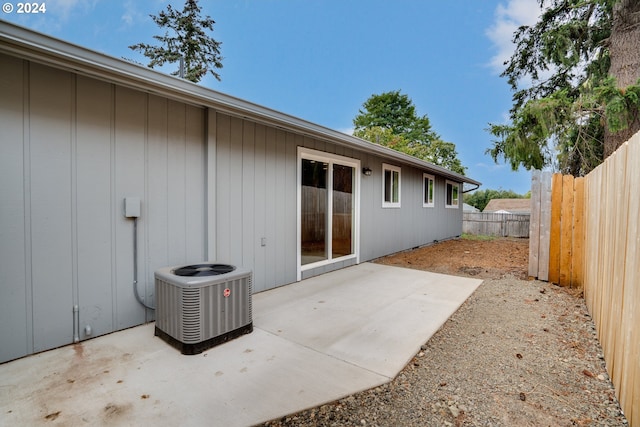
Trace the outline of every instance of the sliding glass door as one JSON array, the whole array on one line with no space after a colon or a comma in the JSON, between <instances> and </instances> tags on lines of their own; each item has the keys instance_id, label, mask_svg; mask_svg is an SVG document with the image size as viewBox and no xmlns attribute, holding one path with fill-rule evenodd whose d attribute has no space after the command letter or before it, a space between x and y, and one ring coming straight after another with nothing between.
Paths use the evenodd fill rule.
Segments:
<instances>
[{"instance_id":1,"label":"sliding glass door","mask_svg":"<svg viewBox=\"0 0 640 427\"><path fill-rule=\"evenodd\" d=\"M328 174L329 164L313 160L302 159L301 228L301 261L303 265L328 259L328 244L327 239L329 234L327 228L329 216L327 215L328 203Z\"/></svg>"},{"instance_id":2,"label":"sliding glass door","mask_svg":"<svg viewBox=\"0 0 640 427\"><path fill-rule=\"evenodd\" d=\"M300 266L302 270L356 256L357 215L356 217L359 160L329 154L307 149L299 148L300 171L299 178L299 236Z\"/></svg>"},{"instance_id":3,"label":"sliding glass door","mask_svg":"<svg viewBox=\"0 0 640 427\"><path fill-rule=\"evenodd\" d=\"M331 241L332 253L332 258L337 258L349 255L354 254L353 237L353 223L354 217L353 213L354 199L353 185L354 175L354 168L338 164L333 164L333 169L332 174L333 178L332 189L332 237Z\"/></svg>"}]
</instances>

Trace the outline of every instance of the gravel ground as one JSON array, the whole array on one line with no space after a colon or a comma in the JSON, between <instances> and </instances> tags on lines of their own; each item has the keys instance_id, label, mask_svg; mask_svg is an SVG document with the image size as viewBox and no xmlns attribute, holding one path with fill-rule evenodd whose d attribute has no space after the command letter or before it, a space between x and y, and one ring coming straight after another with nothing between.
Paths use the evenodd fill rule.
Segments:
<instances>
[{"instance_id":1,"label":"gravel ground","mask_svg":"<svg viewBox=\"0 0 640 427\"><path fill-rule=\"evenodd\" d=\"M593 323L580 294L544 282L521 279L526 275L526 262L521 253L526 251L527 241L502 239L483 242L458 239L379 260L384 263L484 278L484 282L477 290L429 341L397 377L388 384L315 408L265 423L268 427L285 426L622 426L627 425L609 379ZM438 264L438 256L446 257L447 262Z\"/></svg>"}]
</instances>

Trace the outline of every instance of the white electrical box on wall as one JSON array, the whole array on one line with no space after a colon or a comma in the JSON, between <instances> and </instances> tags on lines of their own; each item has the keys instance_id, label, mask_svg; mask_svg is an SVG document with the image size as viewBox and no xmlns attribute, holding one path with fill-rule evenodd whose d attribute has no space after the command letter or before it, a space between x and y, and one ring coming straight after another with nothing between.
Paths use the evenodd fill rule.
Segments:
<instances>
[{"instance_id":1,"label":"white electrical box on wall","mask_svg":"<svg viewBox=\"0 0 640 427\"><path fill-rule=\"evenodd\" d=\"M140 216L140 206L141 202L139 197L126 197L124 200L124 205L125 217L132 218L136 218Z\"/></svg>"}]
</instances>

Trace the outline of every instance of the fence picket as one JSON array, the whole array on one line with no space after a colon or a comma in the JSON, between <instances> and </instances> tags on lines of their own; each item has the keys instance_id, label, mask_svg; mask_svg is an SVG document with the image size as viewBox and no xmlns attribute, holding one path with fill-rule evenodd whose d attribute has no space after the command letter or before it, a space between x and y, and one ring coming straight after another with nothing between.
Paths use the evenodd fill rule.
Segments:
<instances>
[{"instance_id":1,"label":"fence picket","mask_svg":"<svg viewBox=\"0 0 640 427\"><path fill-rule=\"evenodd\" d=\"M549 280L550 239L551 231L551 213L552 173L547 171L548 172L543 172L541 180L541 206L540 229L540 242L539 257L538 278L545 281Z\"/></svg>"},{"instance_id":2,"label":"fence picket","mask_svg":"<svg viewBox=\"0 0 640 427\"><path fill-rule=\"evenodd\" d=\"M612 302L613 306L612 317L613 349L612 377L614 382L623 386L623 363L625 350L627 345L624 338L625 332L621 327L624 321L623 316L623 309L625 288L631 284L624 285L625 268L634 268L625 264L627 245L623 236L627 236L628 228L627 222L629 201L631 196L628 192L629 187L626 174L628 145L624 144L616 151L612 159L614 164L613 171L616 185L613 193L614 200L613 211L615 216L614 227L613 257L612 270L612 281L614 292Z\"/></svg>"},{"instance_id":3,"label":"fence picket","mask_svg":"<svg viewBox=\"0 0 640 427\"><path fill-rule=\"evenodd\" d=\"M531 200L531 211L529 235L529 258L528 275L531 277L538 277L539 267L540 235L541 199L541 178L542 172L538 170L532 171Z\"/></svg>"},{"instance_id":4,"label":"fence picket","mask_svg":"<svg viewBox=\"0 0 640 427\"><path fill-rule=\"evenodd\" d=\"M552 179L551 212L550 242L549 271L548 280L552 283L559 283L560 273L560 259L561 237L561 223L562 201L563 192L562 191L562 174L554 174Z\"/></svg>"},{"instance_id":5,"label":"fence picket","mask_svg":"<svg viewBox=\"0 0 640 427\"><path fill-rule=\"evenodd\" d=\"M606 233L604 237L605 246L604 262L605 270L605 275L603 279L609 282L609 277L613 277L615 272L615 261L614 257L609 255L614 253L615 249L615 242L611 240L610 236L614 235L616 231L615 198L615 192L607 190L605 195L606 205ZM609 372L611 372L615 348L614 319L616 317L609 314L606 318L607 349L605 351L610 361L609 366ZM607 287L606 308L607 311L613 309L616 290L616 284L611 282ZM615 178L615 164L609 163L607 170L607 182L614 182Z\"/></svg>"},{"instance_id":6,"label":"fence picket","mask_svg":"<svg viewBox=\"0 0 640 427\"><path fill-rule=\"evenodd\" d=\"M636 134L636 144L628 144L626 171L629 197L628 202L627 228L626 232L627 242L625 257L624 292L622 310L623 315L621 329L626 333L623 339L626 344L625 348L622 369L622 383L620 387L619 398L631 426L640 425L640 329L638 325L638 316L640 316L640 268L640 243L638 238L640 231L640 197L640 170L637 166L640 155L640 138Z\"/></svg>"},{"instance_id":7,"label":"fence picket","mask_svg":"<svg viewBox=\"0 0 640 427\"><path fill-rule=\"evenodd\" d=\"M573 255L571 259L571 286L579 288L583 287L583 271L584 249L584 177L574 179L574 201L573 224L573 228L572 251Z\"/></svg>"},{"instance_id":8,"label":"fence picket","mask_svg":"<svg viewBox=\"0 0 640 427\"><path fill-rule=\"evenodd\" d=\"M565 287L571 286L571 266L573 231L573 209L574 177L570 175L562 176L562 201L560 227L560 271L558 284Z\"/></svg>"}]
</instances>

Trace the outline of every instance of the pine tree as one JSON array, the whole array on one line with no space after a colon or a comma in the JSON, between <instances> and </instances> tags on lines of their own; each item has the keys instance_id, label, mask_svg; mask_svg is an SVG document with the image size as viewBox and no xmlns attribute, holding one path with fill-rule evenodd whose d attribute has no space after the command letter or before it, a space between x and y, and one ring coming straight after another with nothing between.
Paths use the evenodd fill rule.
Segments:
<instances>
[{"instance_id":1,"label":"pine tree","mask_svg":"<svg viewBox=\"0 0 640 427\"><path fill-rule=\"evenodd\" d=\"M182 77L193 82L198 82L209 72L220 82L220 75L214 70L223 68L220 52L220 43L213 39L205 30L212 32L215 21L208 16L201 18L201 9L198 5L197 0L187 0L181 12L168 5L165 10L150 16L159 27L167 29L164 35L156 35L152 37L159 41L160 45L141 43L129 46L132 50L140 52L150 60L148 66L152 68L168 63L183 62L184 66ZM180 76L180 70L170 73L176 76Z\"/></svg>"},{"instance_id":2,"label":"pine tree","mask_svg":"<svg viewBox=\"0 0 640 427\"><path fill-rule=\"evenodd\" d=\"M509 125L490 124L489 131L497 138L488 152L496 162L499 157L504 157L516 171L520 165L528 169L555 165L560 171L578 176L584 175L599 164L630 136L639 130L638 110L640 102L640 2L636 0L540 0L541 8L546 5L538 22L533 26L521 26L514 35L516 50L502 75L507 78L514 92Z\"/></svg>"}]
</instances>

